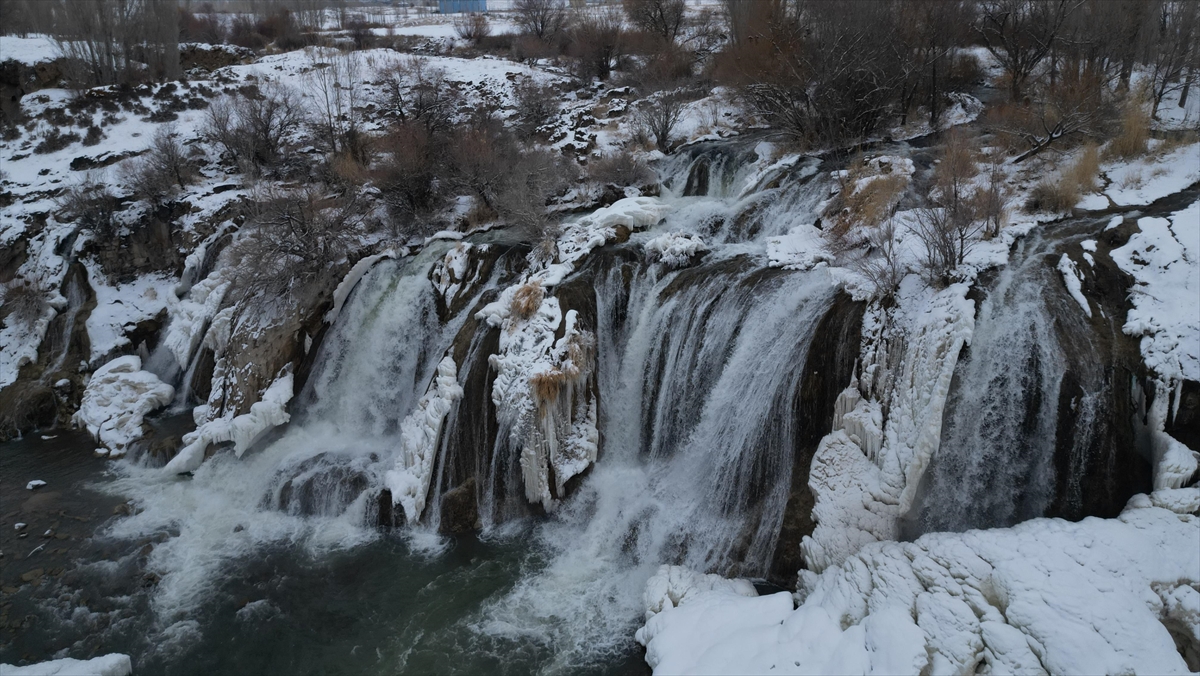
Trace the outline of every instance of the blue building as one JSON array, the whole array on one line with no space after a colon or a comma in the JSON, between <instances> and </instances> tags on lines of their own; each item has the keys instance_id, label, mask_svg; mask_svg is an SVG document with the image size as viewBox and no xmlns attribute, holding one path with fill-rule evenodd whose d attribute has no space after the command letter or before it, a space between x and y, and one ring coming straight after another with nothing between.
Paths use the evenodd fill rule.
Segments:
<instances>
[{"instance_id":1,"label":"blue building","mask_svg":"<svg viewBox=\"0 0 1200 676\"><path fill-rule=\"evenodd\" d=\"M466 13L481 13L487 11L486 0L438 0L439 12L443 14L468 12Z\"/></svg>"}]
</instances>

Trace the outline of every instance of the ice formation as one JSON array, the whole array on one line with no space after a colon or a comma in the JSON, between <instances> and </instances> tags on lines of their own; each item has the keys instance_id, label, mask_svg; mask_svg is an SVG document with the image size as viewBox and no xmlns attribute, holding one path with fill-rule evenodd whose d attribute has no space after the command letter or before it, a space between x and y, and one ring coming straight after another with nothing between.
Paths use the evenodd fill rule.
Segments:
<instances>
[{"instance_id":1,"label":"ice formation","mask_svg":"<svg viewBox=\"0 0 1200 676\"><path fill-rule=\"evenodd\" d=\"M1060 273L1068 291L1072 297L1080 306L1089 318L1093 315L1088 301L1082 291L1082 281L1081 276L1075 263L1071 260L1067 254L1063 254L1059 260L1057 268Z\"/></svg>"},{"instance_id":2,"label":"ice formation","mask_svg":"<svg viewBox=\"0 0 1200 676\"><path fill-rule=\"evenodd\" d=\"M199 347L209 324L218 312L230 285L219 272L214 272L205 279L191 287L186 297L172 304L170 311L171 320L167 327L163 340L164 345L170 350L180 367L186 368Z\"/></svg>"},{"instance_id":3,"label":"ice formation","mask_svg":"<svg viewBox=\"0 0 1200 676\"><path fill-rule=\"evenodd\" d=\"M648 240L643 246L651 258L660 262L667 267L674 268L684 267L691 263L696 256L708 251L709 247L700 236L690 233L678 231L672 231Z\"/></svg>"},{"instance_id":4,"label":"ice formation","mask_svg":"<svg viewBox=\"0 0 1200 676\"><path fill-rule=\"evenodd\" d=\"M394 503L402 505L408 523L413 524L419 520L424 509L437 450L437 444L444 421L452 406L464 393L457 381L457 369L453 358L447 354L439 364L436 377L413 411L401 424L401 447L393 469L386 472L385 479Z\"/></svg>"},{"instance_id":5,"label":"ice formation","mask_svg":"<svg viewBox=\"0 0 1200 676\"><path fill-rule=\"evenodd\" d=\"M85 427L91 435L113 455L122 455L133 442L143 437L143 417L172 402L175 388L162 382L152 373L140 369L142 365L140 357L131 355L112 360L97 370L92 376L85 390L79 411L72 418L73 425Z\"/></svg>"},{"instance_id":6,"label":"ice formation","mask_svg":"<svg viewBox=\"0 0 1200 676\"><path fill-rule=\"evenodd\" d=\"M291 417L285 408L293 395L293 375L289 372L275 379L262 395L261 400L253 404L248 413L234 417L219 418L205 422L183 437L183 446L174 458L163 468L168 475L191 472L199 467L209 446L216 443L233 442L235 453L239 457L266 432L287 422Z\"/></svg>"},{"instance_id":7,"label":"ice formation","mask_svg":"<svg viewBox=\"0 0 1200 676\"><path fill-rule=\"evenodd\" d=\"M831 264L835 258L828 249L821 231L811 224L803 224L790 229L786 235L769 238L767 242L767 253L770 266L791 270L808 270L820 263Z\"/></svg>"},{"instance_id":8,"label":"ice formation","mask_svg":"<svg viewBox=\"0 0 1200 676\"><path fill-rule=\"evenodd\" d=\"M132 673L132 665L130 657L124 654L113 653L86 660L79 660L68 658L60 659L23 666L0 664L0 672L7 676L127 676Z\"/></svg>"},{"instance_id":9,"label":"ice formation","mask_svg":"<svg viewBox=\"0 0 1200 676\"><path fill-rule=\"evenodd\" d=\"M863 383L854 383L837 398L834 431L822 439L812 461L809 484L815 498L813 517L817 525L812 535L804 538L801 547L808 568L819 571L836 564L867 543L897 538L899 521L910 509L921 477L940 442L943 411L960 349L970 341L974 326L974 302L966 298L967 285L960 282L940 292L900 293L899 313L890 319L878 312L872 321L876 329L873 349L864 349ZM887 352L891 345L904 350L900 371L889 374ZM863 392L886 396L890 411L885 427L879 399L861 396ZM884 336L886 324L911 327L906 335Z\"/></svg>"},{"instance_id":10,"label":"ice formation","mask_svg":"<svg viewBox=\"0 0 1200 676\"><path fill-rule=\"evenodd\" d=\"M386 258L391 260L398 255L394 250L389 249L383 252L360 259L347 273L335 289L333 296L333 306L326 314L324 319L325 323L332 323L339 314L347 298L364 275L378 262Z\"/></svg>"},{"instance_id":11,"label":"ice formation","mask_svg":"<svg viewBox=\"0 0 1200 676\"><path fill-rule=\"evenodd\" d=\"M637 634L656 673L1157 673L1188 673L1200 656L1200 519L1153 505L1154 495L1136 497L1118 519L1088 518L1078 523L1039 518L1008 529L928 534L911 543L875 542L820 574L804 571L796 608L786 592L757 598L720 585L678 594L678 604L660 604L657 589L672 587L669 577L686 578L685 573L663 569L647 586L647 623ZM1177 503L1200 506L1200 488L1189 488Z\"/></svg>"},{"instance_id":12,"label":"ice formation","mask_svg":"<svg viewBox=\"0 0 1200 676\"><path fill-rule=\"evenodd\" d=\"M27 483L26 490L34 490L45 486L48 484L42 480L32 480Z\"/></svg>"}]
</instances>

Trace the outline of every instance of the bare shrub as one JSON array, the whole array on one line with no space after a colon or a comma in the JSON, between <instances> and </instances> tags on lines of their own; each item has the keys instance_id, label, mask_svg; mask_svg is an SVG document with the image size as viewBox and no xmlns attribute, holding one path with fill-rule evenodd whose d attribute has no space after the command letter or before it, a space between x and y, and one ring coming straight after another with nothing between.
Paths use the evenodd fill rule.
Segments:
<instances>
[{"instance_id":1,"label":"bare shrub","mask_svg":"<svg viewBox=\"0 0 1200 676\"><path fill-rule=\"evenodd\" d=\"M460 38L476 44L491 34L491 27L486 15L478 13L471 13L457 15L453 21L453 25L456 33Z\"/></svg>"},{"instance_id":2,"label":"bare shrub","mask_svg":"<svg viewBox=\"0 0 1200 676\"><path fill-rule=\"evenodd\" d=\"M987 183L975 193L974 199L976 212L984 224L983 238L988 239L998 236L1007 216L1007 206L1008 192L1004 184L1005 175L999 158L993 158L987 169Z\"/></svg>"},{"instance_id":3,"label":"bare shrub","mask_svg":"<svg viewBox=\"0 0 1200 676\"><path fill-rule=\"evenodd\" d=\"M657 148L664 153L669 152L671 148L672 134L682 115L684 107L684 101L682 97L674 93L658 95L642 103L635 112L636 120L654 141Z\"/></svg>"},{"instance_id":4,"label":"bare shrub","mask_svg":"<svg viewBox=\"0 0 1200 676\"><path fill-rule=\"evenodd\" d=\"M384 154L378 162L374 174L376 183L380 188L394 221L399 225L408 226L420 217L433 211L441 206L445 200L436 185L443 172L444 149L425 126L415 124L399 125L382 139L380 145Z\"/></svg>"},{"instance_id":5,"label":"bare shrub","mask_svg":"<svg viewBox=\"0 0 1200 676\"><path fill-rule=\"evenodd\" d=\"M209 107L203 133L208 140L220 146L246 172L255 174L278 165L285 155L286 144L293 133L299 129L303 121L303 113L298 97L293 90L283 85L272 83L259 90L216 101Z\"/></svg>"},{"instance_id":6,"label":"bare shrub","mask_svg":"<svg viewBox=\"0 0 1200 676\"><path fill-rule=\"evenodd\" d=\"M82 142L84 146L89 147L97 145L105 137L102 131L97 125L89 125L87 132Z\"/></svg>"},{"instance_id":7,"label":"bare shrub","mask_svg":"<svg viewBox=\"0 0 1200 676\"><path fill-rule=\"evenodd\" d=\"M593 78L608 80L615 64L622 54L624 37L621 16L607 8L594 8L581 14L572 28L570 54L577 58L576 75L580 80L589 81Z\"/></svg>"},{"instance_id":8,"label":"bare shrub","mask_svg":"<svg viewBox=\"0 0 1200 676\"><path fill-rule=\"evenodd\" d=\"M893 294L908 271L907 267L902 263L897 244L895 221L889 218L877 228L873 228L868 236L869 248L867 254L857 260L854 268L868 280L876 297L886 297Z\"/></svg>"},{"instance_id":9,"label":"bare shrub","mask_svg":"<svg viewBox=\"0 0 1200 676\"><path fill-rule=\"evenodd\" d=\"M640 186L655 180L655 176L652 170L643 162L627 151L619 151L591 161L587 167L587 175L591 181L604 185L629 186Z\"/></svg>"},{"instance_id":10,"label":"bare shrub","mask_svg":"<svg viewBox=\"0 0 1200 676\"><path fill-rule=\"evenodd\" d=\"M516 23L522 32L532 36L543 42L548 41L559 34L563 29L566 23L567 13L565 0L514 0L513 9L516 16Z\"/></svg>"},{"instance_id":11,"label":"bare shrub","mask_svg":"<svg viewBox=\"0 0 1200 676\"><path fill-rule=\"evenodd\" d=\"M539 227L544 218L547 199L563 190L573 176L558 156L545 151L521 149L514 136L495 120L485 119L455 135L448 152L452 171L451 183L459 189L480 199L483 205L502 219L514 224Z\"/></svg>"},{"instance_id":12,"label":"bare shrub","mask_svg":"<svg viewBox=\"0 0 1200 676\"><path fill-rule=\"evenodd\" d=\"M539 129L553 120L559 113L558 93L553 86L539 84L531 79L524 79L513 88L516 105L516 129L523 138L531 138Z\"/></svg>"},{"instance_id":13,"label":"bare shrub","mask_svg":"<svg viewBox=\"0 0 1200 676\"><path fill-rule=\"evenodd\" d=\"M63 132L58 127L52 127L42 134L41 141L34 147L33 152L39 154L46 154L55 152L64 149L73 143L80 141L81 137L73 131Z\"/></svg>"},{"instance_id":14,"label":"bare shrub","mask_svg":"<svg viewBox=\"0 0 1200 676\"><path fill-rule=\"evenodd\" d=\"M180 7L179 12L179 24L180 40L184 42L191 42L213 44L222 44L225 40L226 32L218 16L211 12L200 14L195 14L185 7ZM211 5L207 8L211 10Z\"/></svg>"},{"instance_id":15,"label":"bare shrub","mask_svg":"<svg viewBox=\"0 0 1200 676\"><path fill-rule=\"evenodd\" d=\"M871 167L859 152L845 171L839 174L838 181L841 189L826 208L825 217L831 222L827 228L835 249L843 249L856 245L864 235L890 218L894 213L901 197L908 184L908 178L902 175L891 173L891 167L878 162Z\"/></svg>"},{"instance_id":16,"label":"bare shrub","mask_svg":"<svg viewBox=\"0 0 1200 676\"><path fill-rule=\"evenodd\" d=\"M0 287L0 316L7 326L30 326L45 313L49 306L44 292L33 282L18 277Z\"/></svg>"},{"instance_id":17,"label":"bare shrub","mask_svg":"<svg viewBox=\"0 0 1200 676\"><path fill-rule=\"evenodd\" d=\"M244 227L240 238L231 245L231 256L235 266L235 285L244 298L257 296L268 299L280 296L291 290L310 286L323 288L336 281L337 268L362 233L363 221L360 206L352 197L326 199L310 188L298 193L270 192L258 196L251 217L252 227Z\"/></svg>"},{"instance_id":18,"label":"bare shrub","mask_svg":"<svg viewBox=\"0 0 1200 676\"><path fill-rule=\"evenodd\" d=\"M166 126L156 131L150 146L145 153L128 164L124 173L125 182L133 188L137 196L156 204L164 202L174 195L178 189L184 188L194 179L195 169L178 137L176 130L173 126Z\"/></svg>"},{"instance_id":19,"label":"bare shrub","mask_svg":"<svg viewBox=\"0 0 1200 676\"><path fill-rule=\"evenodd\" d=\"M978 172L972 139L956 129L947 136L939 162L935 169L932 189L928 196L929 206L918 210L914 232L923 247L922 267L927 280L931 283L943 284L949 282L954 269L960 266L985 228L985 219L981 218L971 180Z\"/></svg>"},{"instance_id":20,"label":"bare shrub","mask_svg":"<svg viewBox=\"0 0 1200 676\"><path fill-rule=\"evenodd\" d=\"M515 291L511 301L510 310L511 315L523 321L529 319L537 312L541 305L545 294L544 289L540 281L535 280L524 284Z\"/></svg>"},{"instance_id":21,"label":"bare shrub","mask_svg":"<svg viewBox=\"0 0 1200 676\"><path fill-rule=\"evenodd\" d=\"M98 237L107 238L114 236L116 232L116 214L121 208L121 200L113 193L100 175L88 174L78 183L64 190L57 200L58 212L56 217L62 222L76 222L82 228L92 230Z\"/></svg>"},{"instance_id":22,"label":"bare shrub","mask_svg":"<svg viewBox=\"0 0 1200 676\"><path fill-rule=\"evenodd\" d=\"M355 52L344 52L326 48L313 50L311 66L306 75L309 91L315 101L315 112L311 124L318 138L329 152L348 156L364 166L369 162L369 150L368 137L362 130L362 104L361 100L364 72L361 56Z\"/></svg>"},{"instance_id":23,"label":"bare shrub","mask_svg":"<svg viewBox=\"0 0 1200 676\"><path fill-rule=\"evenodd\" d=\"M442 131L451 128L458 107L463 99L458 89L446 81L444 70L429 66L426 58L414 57L401 61L383 72L381 82L386 106L393 111L402 123L416 122L422 125L429 131Z\"/></svg>"}]
</instances>

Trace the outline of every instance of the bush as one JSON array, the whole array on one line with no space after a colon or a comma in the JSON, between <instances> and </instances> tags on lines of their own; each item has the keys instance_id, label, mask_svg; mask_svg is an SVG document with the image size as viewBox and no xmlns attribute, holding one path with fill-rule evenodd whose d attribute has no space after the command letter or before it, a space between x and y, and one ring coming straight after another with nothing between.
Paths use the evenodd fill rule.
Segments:
<instances>
[{"instance_id":1,"label":"bush","mask_svg":"<svg viewBox=\"0 0 1200 676\"><path fill-rule=\"evenodd\" d=\"M59 128L51 128L43 133L41 141L34 147L33 152L39 154L46 154L56 152L65 148L73 143L81 140L81 137L76 133L72 131L64 133Z\"/></svg>"},{"instance_id":2,"label":"bush","mask_svg":"<svg viewBox=\"0 0 1200 676\"><path fill-rule=\"evenodd\" d=\"M646 164L627 151L620 151L592 161L587 165L587 173L589 180L602 185L631 186L639 186L644 185L655 180L655 174Z\"/></svg>"},{"instance_id":3,"label":"bush","mask_svg":"<svg viewBox=\"0 0 1200 676\"><path fill-rule=\"evenodd\" d=\"M4 324L11 327L21 325L30 326L45 313L49 306L45 295L39 287L28 280L17 278L0 287L0 316L3 320Z\"/></svg>"},{"instance_id":4,"label":"bush","mask_svg":"<svg viewBox=\"0 0 1200 676\"><path fill-rule=\"evenodd\" d=\"M544 290L540 281L535 280L519 287L513 295L510 307L511 315L522 321L530 319L538 311L544 298Z\"/></svg>"},{"instance_id":5,"label":"bush","mask_svg":"<svg viewBox=\"0 0 1200 676\"><path fill-rule=\"evenodd\" d=\"M456 33L460 38L476 44L491 34L491 28L486 15L475 13L461 14L455 17L453 24Z\"/></svg>"},{"instance_id":6,"label":"bush","mask_svg":"<svg viewBox=\"0 0 1200 676\"><path fill-rule=\"evenodd\" d=\"M1056 181L1049 179L1044 179L1033 188L1026 203L1026 211L1041 211L1057 213L1067 212L1073 209L1080 199L1080 194L1078 184L1069 178L1064 177Z\"/></svg>"},{"instance_id":7,"label":"bush","mask_svg":"<svg viewBox=\"0 0 1200 676\"><path fill-rule=\"evenodd\" d=\"M179 29L181 42L192 42L214 44L222 44L225 40L225 31L220 20L215 14L209 13L201 15L194 14L185 8L179 8Z\"/></svg>"},{"instance_id":8,"label":"bush","mask_svg":"<svg viewBox=\"0 0 1200 676\"><path fill-rule=\"evenodd\" d=\"M412 123L399 125L382 139L380 144L384 154L378 163L374 175L376 184L381 190L393 219L399 225L408 226L419 218L441 207L445 202L445 197L437 189L438 180L444 177L444 145L438 142L427 127Z\"/></svg>"},{"instance_id":9,"label":"bush","mask_svg":"<svg viewBox=\"0 0 1200 676\"><path fill-rule=\"evenodd\" d=\"M122 208L121 200L113 194L106 183L102 181L100 176L89 174L77 184L66 189L58 199L58 220L62 222L77 222L81 228L92 230L99 238L110 238L116 234L116 213Z\"/></svg>"},{"instance_id":10,"label":"bush","mask_svg":"<svg viewBox=\"0 0 1200 676\"><path fill-rule=\"evenodd\" d=\"M524 79L514 87L514 93L516 105L516 129L523 138L530 138L536 133L538 129L553 120L560 112L558 93L554 86L537 84L533 79Z\"/></svg>"},{"instance_id":11,"label":"bush","mask_svg":"<svg viewBox=\"0 0 1200 676\"><path fill-rule=\"evenodd\" d=\"M1100 168L1100 159L1098 147L1093 143L1088 143L1083 147L1077 160L1068 170L1064 180L1072 181L1078 186L1080 193L1088 193L1096 191Z\"/></svg>"},{"instance_id":12,"label":"bush","mask_svg":"<svg viewBox=\"0 0 1200 676\"><path fill-rule=\"evenodd\" d=\"M170 199L180 189L186 187L195 177L195 168L187 156L185 148L179 140L173 126L166 126L157 131L148 150L141 156L133 160L126 170L124 177L127 184L132 187L138 197L148 200L153 204L160 204Z\"/></svg>"},{"instance_id":13,"label":"bush","mask_svg":"<svg viewBox=\"0 0 1200 676\"><path fill-rule=\"evenodd\" d=\"M523 33L544 45L560 33L566 24L567 16L566 4L564 0L514 0L513 7L516 23Z\"/></svg>"},{"instance_id":14,"label":"bush","mask_svg":"<svg viewBox=\"0 0 1200 676\"><path fill-rule=\"evenodd\" d=\"M303 122L302 108L296 93L285 85L273 84L261 90L254 90L214 102L208 110L207 117L202 133L209 141L218 145L245 171L256 174L264 169L277 166L285 155L284 151L287 141Z\"/></svg>"},{"instance_id":15,"label":"bush","mask_svg":"<svg viewBox=\"0 0 1200 676\"><path fill-rule=\"evenodd\" d=\"M671 135L682 115L684 107L683 97L673 93L659 95L645 101L635 110L635 118L639 124L654 141L657 148L664 153L670 152L672 141Z\"/></svg>"},{"instance_id":16,"label":"bush","mask_svg":"<svg viewBox=\"0 0 1200 676\"><path fill-rule=\"evenodd\" d=\"M381 82L385 106L394 113L402 123L419 123L432 133L448 130L453 124L454 118L463 99L458 89L446 81L445 72L438 68L429 67L425 58L414 57L402 61L383 72Z\"/></svg>"},{"instance_id":17,"label":"bush","mask_svg":"<svg viewBox=\"0 0 1200 676\"><path fill-rule=\"evenodd\" d=\"M571 31L570 54L577 58L575 73L580 80L591 81L594 77L605 81L610 77L613 67L622 54L624 37L621 18L612 11L597 9L582 16Z\"/></svg>"}]
</instances>

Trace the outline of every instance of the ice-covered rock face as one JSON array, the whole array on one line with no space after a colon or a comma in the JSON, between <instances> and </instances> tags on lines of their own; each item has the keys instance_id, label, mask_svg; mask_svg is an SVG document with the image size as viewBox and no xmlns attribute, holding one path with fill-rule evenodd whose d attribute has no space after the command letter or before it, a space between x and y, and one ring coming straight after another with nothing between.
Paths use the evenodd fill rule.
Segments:
<instances>
[{"instance_id":1,"label":"ice-covered rock face","mask_svg":"<svg viewBox=\"0 0 1200 676\"><path fill-rule=\"evenodd\" d=\"M1192 487L1178 504L1193 511L1181 513L1151 506L1156 497L1135 499L1118 520L1087 519L1077 524L1048 518L1029 521L1009 529L926 535L911 543L874 543L820 574L803 571L798 608L787 593L757 598L727 584L681 584L704 576L664 568L647 586L647 621L636 637L647 649L647 660L657 673L1088 673L1185 673L1200 666L1200 625L1196 608L1200 568L1200 521L1194 513L1200 490Z\"/></svg>"},{"instance_id":2,"label":"ice-covered rock face","mask_svg":"<svg viewBox=\"0 0 1200 676\"><path fill-rule=\"evenodd\" d=\"M82 404L73 419L74 425L83 427L113 456L123 455L133 443L142 437L144 432L143 423L144 417L170 403L174 395L174 388L162 382L152 373L141 370L141 358L132 355L114 359L97 370L92 376L84 393Z\"/></svg>"}]
</instances>

